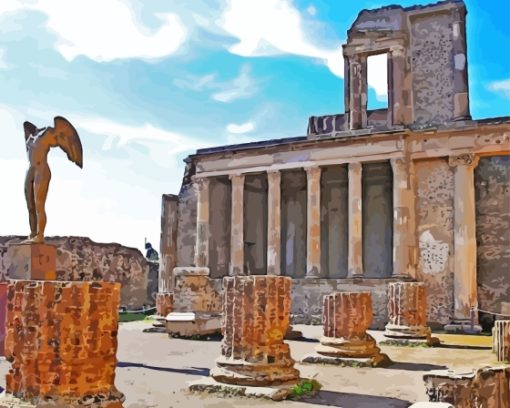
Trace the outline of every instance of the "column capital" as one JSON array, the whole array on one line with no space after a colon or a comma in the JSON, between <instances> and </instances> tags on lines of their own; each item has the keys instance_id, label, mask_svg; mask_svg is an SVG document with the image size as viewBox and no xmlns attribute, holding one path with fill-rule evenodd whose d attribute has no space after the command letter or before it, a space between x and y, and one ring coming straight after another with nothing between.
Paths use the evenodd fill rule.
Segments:
<instances>
[{"instance_id":1,"label":"column capital","mask_svg":"<svg viewBox=\"0 0 510 408\"><path fill-rule=\"evenodd\" d=\"M229 174L229 179L232 181L239 181L237 182L243 181L244 183L245 176L246 175L242 173L240 174Z\"/></svg>"},{"instance_id":2,"label":"column capital","mask_svg":"<svg viewBox=\"0 0 510 408\"><path fill-rule=\"evenodd\" d=\"M196 187L200 189L209 187L210 179L211 178L207 177L194 176L193 175L192 180Z\"/></svg>"},{"instance_id":3,"label":"column capital","mask_svg":"<svg viewBox=\"0 0 510 408\"><path fill-rule=\"evenodd\" d=\"M448 159L448 163L450 167L467 166L476 167L479 161L479 157L472 153L465 153L467 154L462 154L455 156L449 156Z\"/></svg>"},{"instance_id":4,"label":"column capital","mask_svg":"<svg viewBox=\"0 0 510 408\"><path fill-rule=\"evenodd\" d=\"M307 175L308 178L313 177L311 178L320 176L321 172L321 167L317 165L318 166L314 166L306 167L303 169L306 171Z\"/></svg>"},{"instance_id":5,"label":"column capital","mask_svg":"<svg viewBox=\"0 0 510 408\"><path fill-rule=\"evenodd\" d=\"M281 171L278 169L270 169L266 171L268 179L271 178L274 180L277 180L281 178Z\"/></svg>"}]
</instances>

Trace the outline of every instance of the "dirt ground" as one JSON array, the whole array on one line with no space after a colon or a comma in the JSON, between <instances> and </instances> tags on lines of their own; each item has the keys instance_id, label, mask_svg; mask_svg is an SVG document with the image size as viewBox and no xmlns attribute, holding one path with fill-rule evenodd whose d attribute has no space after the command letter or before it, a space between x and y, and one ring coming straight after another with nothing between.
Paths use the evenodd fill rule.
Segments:
<instances>
[{"instance_id":1,"label":"dirt ground","mask_svg":"<svg viewBox=\"0 0 510 408\"><path fill-rule=\"evenodd\" d=\"M386 368L356 368L319 365L297 365L303 377L314 376L324 386L319 394L307 400L275 402L266 400L239 397L221 398L208 394L191 394L186 389L188 382L208 375L216 357L220 354L220 340L200 341L174 339L163 333L144 333L143 330L152 327L150 321L121 323L119 334L118 365L116 373L116 387L126 395L125 408L144 408L153 407L170 408L205 407L216 408L239 407L310 407L333 406L347 408L405 408L417 401L426 401L425 389L422 379L423 374L432 370L449 368L462 372L495 363L495 358L490 350L382 346L381 349L396 363ZM305 339L298 341L289 341L294 359L299 360L305 355L312 352L321 334L322 327L298 325L293 327L302 331ZM5 386L5 376L10 365L3 358L0 362L0 385ZM383 340L381 332L370 332L379 340Z\"/></svg>"}]
</instances>

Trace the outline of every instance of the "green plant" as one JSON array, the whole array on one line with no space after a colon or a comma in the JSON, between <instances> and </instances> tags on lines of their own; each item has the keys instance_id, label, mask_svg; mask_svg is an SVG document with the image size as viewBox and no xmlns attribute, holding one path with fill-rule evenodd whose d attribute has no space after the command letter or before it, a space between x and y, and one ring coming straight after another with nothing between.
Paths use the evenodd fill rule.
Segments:
<instances>
[{"instance_id":1,"label":"green plant","mask_svg":"<svg viewBox=\"0 0 510 408\"><path fill-rule=\"evenodd\" d=\"M303 379L291 389L290 398L299 398L313 394L319 391L322 387L318 381L314 379Z\"/></svg>"}]
</instances>

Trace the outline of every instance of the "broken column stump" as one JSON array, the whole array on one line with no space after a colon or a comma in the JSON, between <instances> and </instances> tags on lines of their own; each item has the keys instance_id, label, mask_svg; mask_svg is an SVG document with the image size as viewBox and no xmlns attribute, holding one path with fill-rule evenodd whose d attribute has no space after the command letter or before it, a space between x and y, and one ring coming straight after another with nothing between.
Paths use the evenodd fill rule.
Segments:
<instances>
[{"instance_id":1,"label":"broken column stump","mask_svg":"<svg viewBox=\"0 0 510 408\"><path fill-rule=\"evenodd\" d=\"M497 320L495 323L493 333L493 350L496 354L498 361L510 362L510 320Z\"/></svg>"},{"instance_id":2,"label":"broken column stump","mask_svg":"<svg viewBox=\"0 0 510 408\"><path fill-rule=\"evenodd\" d=\"M54 245L42 244L13 244L8 247L8 257L12 260L7 272L7 276L11 279L15 279L28 280L32 279L37 280L56 280L56 248Z\"/></svg>"},{"instance_id":3,"label":"broken column stump","mask_svg":"<svg viewBox=\"0 0 510 408\"><path fill-rule=\"evenodd\" d=\"M5 343L6 358L12 365L6 377L6 388L4 396L0 400L0 407L26 406L49 407L60 407L121 408L124 397L114 386L116 361L118 322L118 309L120 301L120 284L109 282L67 282L24 280L11 280L8 290L7 317L7 331Z\"/></svg>"},{"instance_id":4,"label":"broken column stump","mask_svg":"<svg viewBox=\"0 0 510 408\"><path fill-rule=\"evenodd\" d=\"M305 357L302 361L313 363L324 363L340 365L369 367L376 366L384 366L392 363L386 354L381 354L375 340L367 331L372 321L372 301L370 292L337 292L323 297L323 316L324 334L316 348L316 353Z\"/></svg>"},{"instance_id":5,"label":"broken column stump","mask_svg":"<svg viewBox=\"0 0 510 408\"><path fill-rule=\"evenodd\" d=\"M460 374L456 374L445 370L431 371L423 376L427 391L427 394L431 402L442 402L451 404L456 408L475 408L479 407L502 408L508 408L510 405L510 367L488 367L479 369L470 373Z\"/></svg>"},{"instance_id":6,"label":"broken column stump","mask_svg":"<svg viewBox=\"0 0 510 408\"><path fill-rule=\"evenodd\" d=\"M5 355L4 347L5 343L6 325L6 310L7 298L8 282L0 282L0 357Z\"/></svg>"},{"instance_id":7,"label":"broken column stump","mask_svg":"<svg viewBox=\"0 0 510 408\"><path fill-rule=\"evenodd\" d=\"M439 339L431 337L431 329L427 325L427 308L426 289L424 284L420 282L393 282L388 284L388 309L389 321L386 325L384 335L394 341L402 343L409 343L422 342L432 346L439 344Z\"/></svg>"},{"instance_id":8,"label":"broken column stump","mask_svg":"<svg viewBox=\"0 0 510 408\"><path fill-rule=\"evenodd\" d=\"M282 399L290 392L290 388L299 380L299 372L294 366L295 361L291 358L289 345L283 342L289 324L291 300L291 278L280 276L259 276L243 276L225 277L223 281L224 287L223 317L222 322L223 339L220 356L216 361L216 367L211 370L211 377L190 384L190 390L218 390L229 386L245 395L250 393L248 389L255 389L254 394L274 399Z\"/></svg>"},{"instance_id":9,"label":"broken column stump","mask_svg":"<svg viewBox=\"0 0 510 408\"><path fill-rule=\"evenodd\" d=\"M156 298L156 318L157 326L165 327L166 316L173 311L173 293L157 293Z\"/></svg>"}]
</instances>

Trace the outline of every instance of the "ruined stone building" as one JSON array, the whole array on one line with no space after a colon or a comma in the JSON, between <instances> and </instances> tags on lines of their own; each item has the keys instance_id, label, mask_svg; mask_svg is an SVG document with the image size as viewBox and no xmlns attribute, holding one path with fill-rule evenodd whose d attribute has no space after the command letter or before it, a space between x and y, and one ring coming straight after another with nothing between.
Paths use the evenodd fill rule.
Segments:
<instances>
[{"instance_id":1,"label":"ruined stone building","mask_svg":"<svg viewBox=\"0 0 510 408\"><path fill-rule=\"evenodd\" d=\"M345 68L344 114L309 117L306 136L288 138L201 149L186 159L186 169L180 194L163 196L160 292L172 292L176 283L171 271L207 276L207 285L184 299L174 295L174 304L193 309L189 299L201 298L204 310L220 310L221 277L239 274L273 274L293 277L292 310L293 322L320 322L323 296L337 290L371 290L374 304L374 327L382 328L386 322L387 283L400 280L422 280L427 286L429 323L435 327L469 320L471 307L475 308L474 318L490 327L492 316L475 310L480 309L500 313L510 299L510 117L475 120L470 117L465 26L466 9L463 1L451 0L429 5L406 8L393 6L361 11L349 30L347 43L342 46ZM388 65L388 109L367 110L367 57L385 53Z\"/></svg>"}]
</instances>

